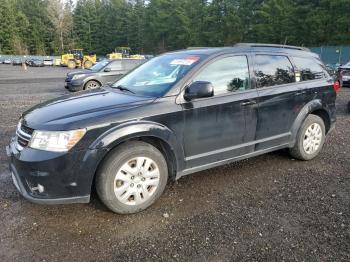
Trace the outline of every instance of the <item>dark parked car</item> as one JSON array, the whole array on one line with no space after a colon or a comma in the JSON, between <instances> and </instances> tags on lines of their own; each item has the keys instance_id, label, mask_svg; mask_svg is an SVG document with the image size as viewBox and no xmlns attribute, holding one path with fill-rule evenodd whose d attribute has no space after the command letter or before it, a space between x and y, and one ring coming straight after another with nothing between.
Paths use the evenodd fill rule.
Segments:
<instances>
[{"instance_id":1,"label":"dark parked car","mask_svg":"<svg viewBox=\"0 0 350 262\"><path fill-rule=\"evenodd\" d=\"M22 60L18 58L16 58L12 60L12 65L15 65L13 66L18 65L16 66L21 65L22 65Z\"/></svg>"},{"instance_id":2,"label":"dark parked car","mask_svg":"<svg viewBox=\"0 0 350 262\"><path fill-rule=\"evenodd\" d=\"M75 71L68 73L65 82L65 88L71 91L77 91L91 89L95 89L109 82L114 82L122 76L145 61L146 60L126 59L121 59L119 60L105 60L101 61L89 69L83 70Z\"/></svg>"},{"instance_id":3,"label":"dark parked car","mask_svg":"<svg viewBox=\"0 0 350 262\"><path fill-rule=\"evenodd\" d=\"M334 127L336 117L335 102L340 83L332 80L318 56L303 48L274 45L241 44L233 47L197 49L168 53L152 59L137 68L110 86L61 97L36 106L21 115L16 133L7 149L14 184L23 196L33 202L46 204L67 203L85 203L90 201L91 189L95 186L99 197L108 208L117 213L135 213L148 207L160 197L169 179L176 179L203 170L288 147L292 157L302 160L311 160L320 153L327 135Z\"/></svg>"},{"instance_id":4,"label":"dark parked car","mask_svg":"<svg viewBox=\"0 0 350 262\"><path fill-rule=\"evenodd\" d=\"M345 87L350 87L350 62L347 63L347 64L340 66L338 70L340 79L342 80L342 86Z\"/></svg>"},{"instance_id":5,"label":"dark parked car","mask_svg":"<svg viewBox=\"0 0 350 262\"><path fill-rule=\"evenodd\" d=\"M34 67L44 67L45 65L44 66L44 61L40 59L34 59L36 58L27 60L26 61L25 63L29 66Z\"/></svg>"}]
</instances>

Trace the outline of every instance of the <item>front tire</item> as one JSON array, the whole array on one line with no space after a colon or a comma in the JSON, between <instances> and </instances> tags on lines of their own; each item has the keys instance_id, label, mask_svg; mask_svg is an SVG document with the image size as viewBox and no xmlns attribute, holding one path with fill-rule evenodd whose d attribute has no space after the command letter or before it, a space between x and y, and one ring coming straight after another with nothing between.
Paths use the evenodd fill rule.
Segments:
<instances>
[{"instance_id":1,"label":"front tire","mask_svg":"<svg viewBox=\"0 0 350 262\"><path fill-rule=\"evenodd\" d=\"M90 60L86 60L84 63L84 68L87 69L91 68L93 65L93 64Z\"/></svg>"},{"instance_id":2,"label":"front tire","mask_svg":"<svg viewBox=\"0 0 350 262\"><path fill-rule=\"evenodd\" d=\"M73 60L69 60L67 63L67 67L70 69L75 69L76 67L76 62Z\"/></svg>"},{"instance_id":3,"label":"front tire","mask_svg":"<svg viewBox=\"0 0 350 262\"><path fill-rule=\"evenodd\" d=\"M167 163L163 155L158 149L147 143L138 141L124 143L112 152L111 152L99 170L96 179L96 190L102 202L112 211L116 213L123 214L137 213L149 207L160 197L164 190L167 183L168 175Z\"/></svg>"},{"instance_id":4,"label":"front tire","mask_svg":"<svg viewBox=\"0 0 350 262\"><path fill-rule=\"evenodd\" d=\"M99 88L101 85L100 83L94 80L91 80L87 82L84 87L84 90L90 90Z\"/></svg>"},{"instance_id":5,"label":"front tire","mask_svg":"<svg viewBox=\"0 0 350 262\"><path fill-rule=\"evenodd\" d=\"M290 153L293 157L297 159L306 161L311 160L318 156L324 145L326 132L325 131L325 125L323 120L319 116L310 114L304 121L298 132L297 136L297 140L293 148L290 149Z\"/></svg>"}]
</instances>

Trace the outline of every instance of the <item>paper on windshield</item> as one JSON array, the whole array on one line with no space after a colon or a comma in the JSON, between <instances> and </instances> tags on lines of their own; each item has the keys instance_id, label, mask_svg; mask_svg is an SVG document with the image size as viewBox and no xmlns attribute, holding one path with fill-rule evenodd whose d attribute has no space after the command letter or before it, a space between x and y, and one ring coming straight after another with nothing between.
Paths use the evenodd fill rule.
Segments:
<instances>
[{"instance_id":1,"label":"paper on windshield","mask_svg":"<svg viewBox=\"0 0 350 262\"><path fill-rule=\"evenodd\" d=\"M189 56L183 59L176 59L172 60L170 64L173 65L185 65L189 66L196 62L201 58L197 56Z\"/></svg>"}]
</instances>

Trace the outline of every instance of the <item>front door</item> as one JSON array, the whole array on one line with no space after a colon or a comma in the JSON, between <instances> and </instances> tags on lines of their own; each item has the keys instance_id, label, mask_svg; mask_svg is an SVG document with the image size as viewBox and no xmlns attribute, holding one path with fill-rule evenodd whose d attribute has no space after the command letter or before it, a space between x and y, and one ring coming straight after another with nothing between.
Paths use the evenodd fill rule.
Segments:
<instances>
[{"instance_id":1,"label":"front door","mask_svg":"<svg viewBox=\"0 0 350 262\"><path fill-rule=\"evenodd\" d=\"M123 70L122 66L122 62L121 60L117 60L110 63L105 67L110 69L110 71L108 72L102 72L101 76L103 83L114 82L115 82L125 73Z\"/></svg>"},{"instance_id":2,"label":"front door","mask_svg":"<svg viewBox=\"0 0 350 262\"><path fill-rule=\"evenodd\" d=\"M183 109L185 122L184 129L184 146L186 165L186 170L195 167L205 166L212 163L230 159L252 152L254 147L250 142L254 141L257 119L257 91L253 89L251 83L248 63L248 59L246 55L237 55L233 56L225 56L219 57L209 62L193 77L192 81L207 81L212 83L214 87L214 96L209 98L196 99L189 102L183 101L182 105Z\"/></svg>"}]
</instances>

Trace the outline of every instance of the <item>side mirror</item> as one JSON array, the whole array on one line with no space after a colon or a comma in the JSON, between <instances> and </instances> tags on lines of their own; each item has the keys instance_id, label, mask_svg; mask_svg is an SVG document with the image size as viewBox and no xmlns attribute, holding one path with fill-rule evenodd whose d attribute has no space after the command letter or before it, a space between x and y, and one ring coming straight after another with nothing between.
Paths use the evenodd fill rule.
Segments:
<instances>
[{"instance_id":1,"label":"side mirror","mask_svg":"<svg viewBox=\"0 0 350 262\"><path fill-rule=\"evenodd\" d=\"M107 67L104 69L104 72L111 72L111 68Z\"/></svg>"},{"instance_id":2,"label":"side mirror","mask_svg":"<svg viewBox=\"0 0 350 262\"><path fill-rule=\"evenodd\" d=\"M190 85L186 87L184 95L184 99L187 101L198 98L205 98L214 96L214 88L211 82L203 81L197 81L195 82L194 82Z\"/></svg>"}]
</instances>

